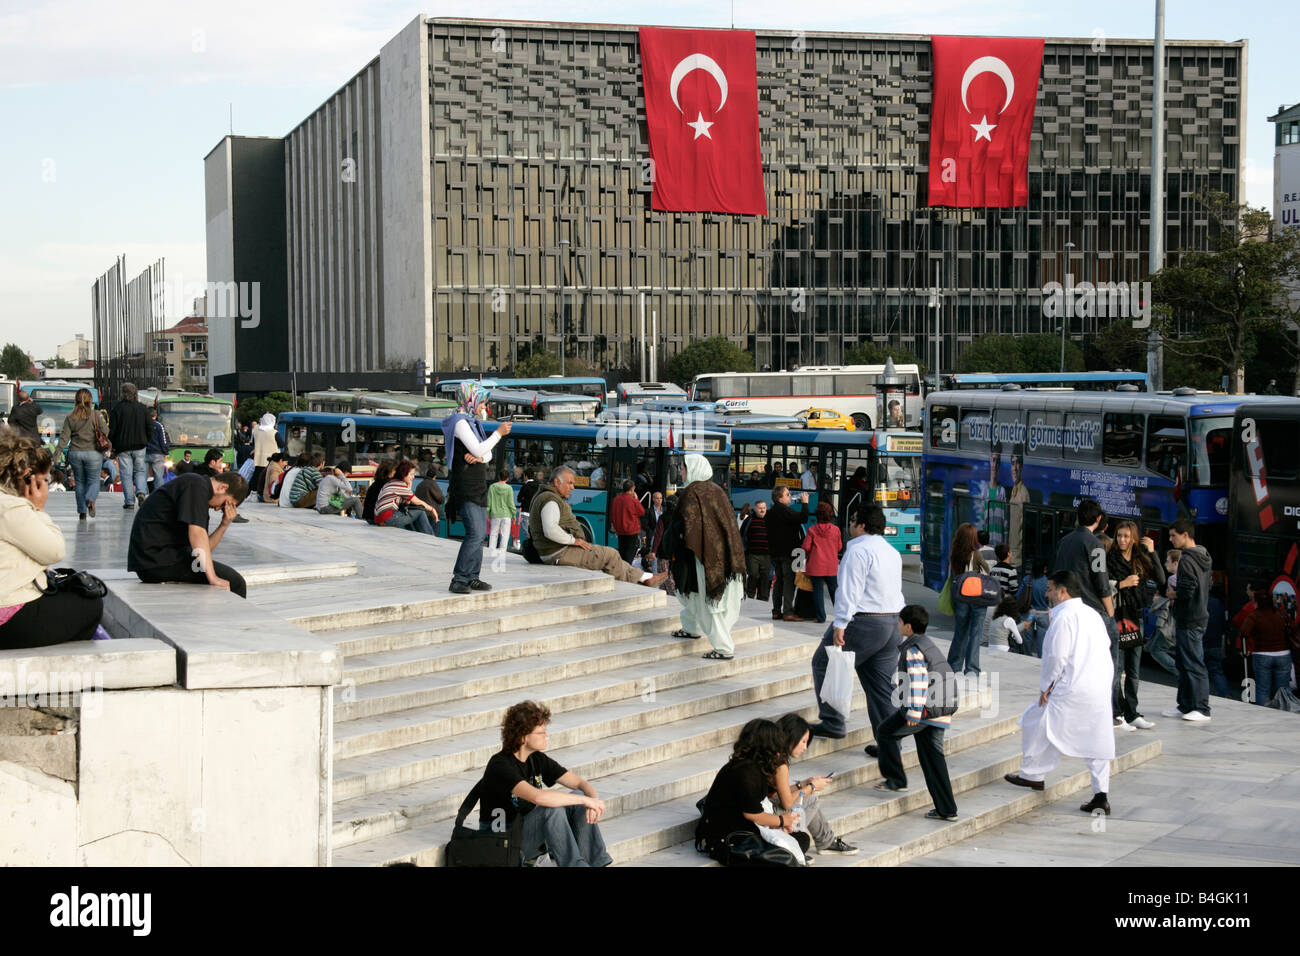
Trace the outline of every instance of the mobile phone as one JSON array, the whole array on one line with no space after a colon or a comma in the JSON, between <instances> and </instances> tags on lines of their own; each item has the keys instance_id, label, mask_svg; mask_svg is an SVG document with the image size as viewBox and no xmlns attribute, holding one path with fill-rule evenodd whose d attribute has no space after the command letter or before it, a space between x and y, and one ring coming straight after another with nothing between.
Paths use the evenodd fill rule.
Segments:
<instances>
[{"instance_id":1,"label":"mobile phone","mask_svg":"<svg viewBox=\"0 0 1300 956\"><path fill-rule=\"evenodd\" d=\"M836 773L836 771L831 771L830 773L823 775L828 779L830 779L834 777Z\"/></svg>"}]
</instances>

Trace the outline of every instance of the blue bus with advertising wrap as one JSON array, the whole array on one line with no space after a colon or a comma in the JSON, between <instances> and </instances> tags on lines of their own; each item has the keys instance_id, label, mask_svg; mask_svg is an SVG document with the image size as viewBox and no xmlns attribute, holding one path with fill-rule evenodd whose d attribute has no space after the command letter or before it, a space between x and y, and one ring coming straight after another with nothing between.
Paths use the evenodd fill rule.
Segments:
<instances>
[{"instance_id":1,"label":"blue bus with advertising wrap","mask_svg":"<svg viewBox=\"0 0 1300 956\"><path fill-rule=\"evenodd\" d=\"M1030 567L1038 559L1053 563L1058 540L1073 527L1077 505L1083 497L1095 498L1107 514L1108 530L1120 519L1135 520L1143 533L1154 530L1161 554L1168 546L1166 529L1177 517L1191 517L1197 525L1197 542L1208 549L1218 572L1226 566L1228 551L1229 472L1235 413L1267 400L1250 396L1207 395L1184 389L1158 394L1088 391L1070 392L967 390L933 392L927 399L923 481L922 560L925 585L939 591L946 580L949 544L958 525L967 521L989 533L991 545L1006 541L1018 567Z\"/></svg>"},{"instance_id":2,"label":"blue bus with advertising wrap","mask_svg":"<svg viewBox=\"0 0 1300 956\"><path fill-rule=\"evenodd\" d=\"M590 424L558 422L515 422L510 433L494 447L490 471L506 470L517 495L526 469L537 469L542 480L560 463L574 470L576 484L569 503L594 544L618 544L610 524L610 508L622 481L644 473L652 489L673 495L684 481L684 455L702 453L713 467L715 481L726 489L732 450L726 431L702 429L670 429L656 425ZM302 412L286 412L277 417L277 426L283 439L293 429L302 429L307 453L322 452L328 464L346 460L352 467L350 477L356 490L364 492L377 464L385 458L408 459L417 463L415 481L435 480L446 494L448 475L441 422L425 418ZM464 533L460 523L449 525L444 516L438 534L457 538ZM483 428L491 435L501 423L487 420Z\"/></svg>"}]
</instances>

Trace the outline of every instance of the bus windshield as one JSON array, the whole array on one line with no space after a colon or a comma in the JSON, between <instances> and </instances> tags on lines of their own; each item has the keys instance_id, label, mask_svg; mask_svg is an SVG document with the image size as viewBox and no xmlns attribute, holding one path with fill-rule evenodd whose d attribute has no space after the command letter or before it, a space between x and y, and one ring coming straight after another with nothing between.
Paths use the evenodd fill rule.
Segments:
<instances>
[{"instance_id":1,"label":"bus windshield","mask_svg":"<svg viewBox=\"0 0 1300 956\"><path fill-rule=\"evenodd\" d=\"M1226 487L1229 479L1233 425L1232 416L1193 418L1191 422L1192 455L1191 460L1191 482L1192 486Z\"/></svg>"},{"instance_id":2,"label":"bus windshield","mask_svg":"<svg viewBox=\"0 0 1300 956\"><path fill-rule=\"evenodd\" d=\"M876 488L876 499L884 508L920 508L921 465L923 460L918 456L881 456L878 461L878 474Z\"/></svg>"},{"instance_id":3,"label":"bus windshield","mask_svg":"<svg viewBox=\"0 0 1300 956\"><path fill-rule=\"evenodd\" d=\"M173 445L183 447L227 447L231 445L231 420L230 407L223 404L205 404L187 402L183 403L165 403L160 406L159 415Z\"/></svg>"}]
</instances>

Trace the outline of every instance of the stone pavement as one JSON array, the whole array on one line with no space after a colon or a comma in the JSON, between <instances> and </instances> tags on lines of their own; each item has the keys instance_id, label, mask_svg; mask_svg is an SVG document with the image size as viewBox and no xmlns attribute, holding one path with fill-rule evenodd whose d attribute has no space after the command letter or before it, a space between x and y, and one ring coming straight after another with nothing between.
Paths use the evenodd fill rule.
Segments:
<instances>
[{"instance_id":1,"label":"stone pavement","mask_svg":"<svg viewBox=\"0 0 1300 956\"><path fill-rule=\"evenodd\" d=\"M460 597L446 591L457 543L299 511L247 503L248 524L233 525L215 556L247 573L252 604L333 644L343 657L343 680L334 697L333 863L368 866L402 860L439 864L456 806L498 744L503 708L529 696L545 701L554 713L550 754L593 781L610 808L601 827L618 864L707 865L690 847L695 808L745 720L797 711L815 720L809 661L824 626L772 622L766 605L746 601L734 662L701 661L702 643L673 640L678 602L663 594L580 569L534 568L509 555L500 571L483 566L493 592ZM1112 792L1113 816L1101 823L1077 811L1089 788L1082 761L1066 759L1041 794L1010 787L1000 777L1018 766L1019 738L1014 718L1037 694L1037 662L1026 657L984 654L984 684L969 687L946 747L962 819L950 825L922 819L929 803L910 745L911 790L905 794L876 794L879 773L860 748L871 739L860 691L844 741L816 741L793 774L838 772L821 803L834 829L863 849L854 857L820 856L818 865L964 864L1165 865L1248 862L1292 863L1300 840L1300 726L1293 715L1217 698L1211 724L1190 724L1157 716L1173 703L1173 688L1144 684L1142 706L1157 729L1121 735ZM100 519L79 525L71 494L52 496L50 510L68 537L70 566L121 569L129 525L118 495L100 495ZM935 597L909 568L903 585L907 598L934 609ZM939 617L932 635L946 643L951 622Z\"/></svg>"}]
</instances>

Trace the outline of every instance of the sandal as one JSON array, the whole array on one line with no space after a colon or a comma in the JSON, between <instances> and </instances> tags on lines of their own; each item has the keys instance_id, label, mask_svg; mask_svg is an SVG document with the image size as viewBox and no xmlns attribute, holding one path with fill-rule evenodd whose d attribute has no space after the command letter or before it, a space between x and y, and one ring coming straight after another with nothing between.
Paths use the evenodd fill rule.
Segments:
<instances>
[{"instance_id":1,"label":"sandal","mask_svg":"<svg viewBox=\"0 0 1300 956\"><path fill-rule=\"evenodd\" d=\"M712 650L702 655L703 659L710 660L730 661L735 657L722 654L716 650Z\"/></svg>"},{"instance_id":2,"label":"sandal","mask_svg":"<svg viewBox=\"0 0 1300 956\"><path fill-rule=\"evenodd\" d=\"M702 635L690 633L683 629L679 629L673 632L670 636L679 639L699 639Z\"/></svg>"}]
</instances>

